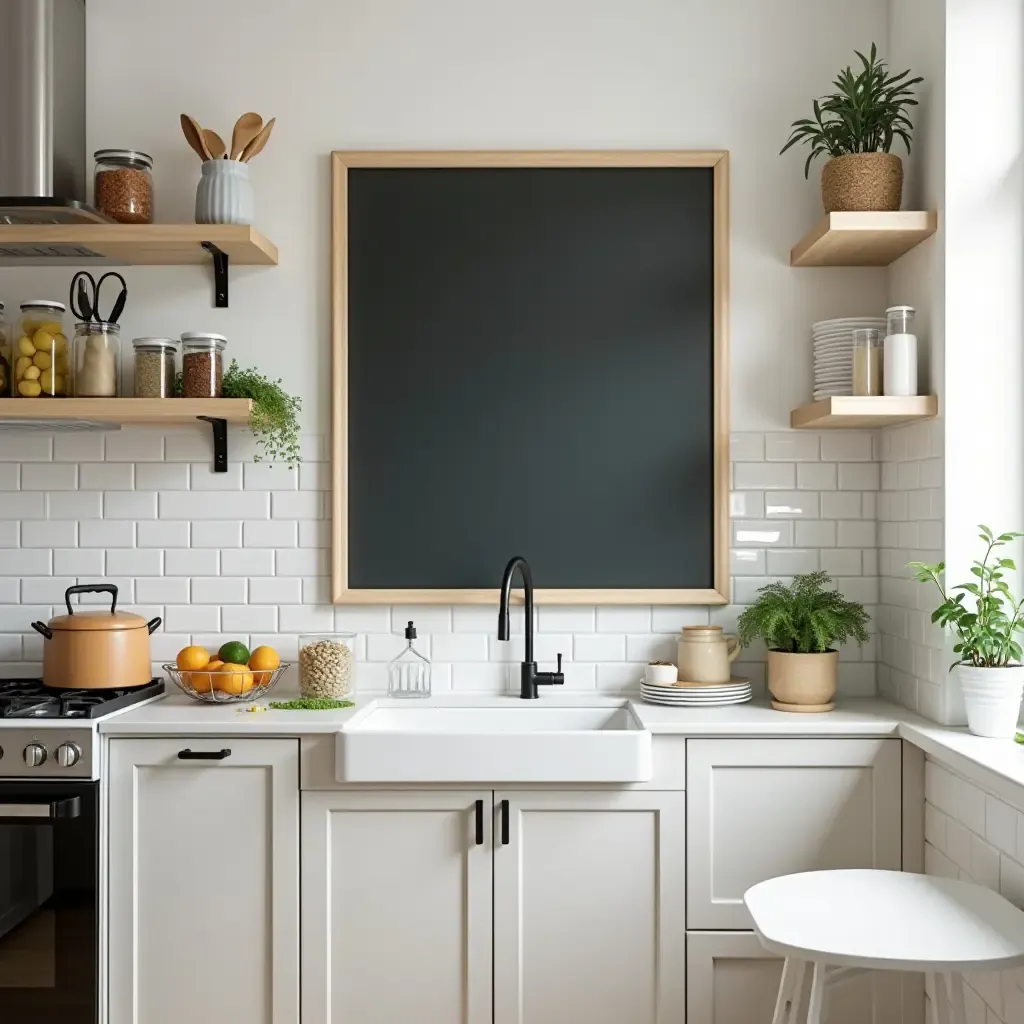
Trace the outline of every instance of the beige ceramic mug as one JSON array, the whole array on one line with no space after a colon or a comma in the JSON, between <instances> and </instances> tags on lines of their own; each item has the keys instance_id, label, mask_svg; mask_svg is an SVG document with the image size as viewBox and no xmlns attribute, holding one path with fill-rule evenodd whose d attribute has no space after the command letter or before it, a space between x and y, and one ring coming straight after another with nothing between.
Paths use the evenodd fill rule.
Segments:
<instances>
[{"instance_id":1,"label":"beige ceramic mug","mask_svg":"<svg viewBox=\"0 0 1024 1024\"><path fill-rule=\"evenodd\" d=\"M731 662L737 657L741 646L736 636L724 635L720 626L692 626L683 628L678 644L678 677L680 681L700 683L725 683L731 680Z\"/></svg>"}]
</instances>

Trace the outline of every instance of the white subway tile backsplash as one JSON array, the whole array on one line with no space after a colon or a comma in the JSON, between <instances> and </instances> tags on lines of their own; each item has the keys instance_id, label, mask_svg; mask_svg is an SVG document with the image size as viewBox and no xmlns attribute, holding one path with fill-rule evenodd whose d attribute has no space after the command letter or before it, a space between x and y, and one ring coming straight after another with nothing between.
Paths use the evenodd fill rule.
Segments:
<instances>
[{"instance_id":1,"label":"white subway tile backsplash","mask_svg":"<svg viewBox=\"0 0 1024 1024\"><path fill-rule=\"evenodd\" d=\"M155 519L157 515L157 494L152 492L126 491L110 491L103 494L103 518L108 519L123 519L140 520Z\"/></svg>"},{"instance_id":2,"label":"white subway tile backsplash","mask_svg":"<svg viewBox=\"0 0 1024 1024\"><path fill-rule=\"evenodd\" d=\"M863 570L861 550L837 549L822 549L819 553L819 567L833 576L859 576Z\"/></svg>"},{"instance_id":3,"label":"white subway tile backsplash","mask_svg":"<svg viewBox=\"0 0 1024 1024\"><path fill-rule=\"evenodd\" d=\"M164 627L167 631L191 633L203 631L219 631L221 627L221 607L214 605L203 605L191 604L182 606L170 605L165 606L164 621Z\"/></svg>"},{"instance_id":4,"label":"white subway tile backsplash","mask_svg":"<svg viewBox=\"0 0 1024 1024\"><path fill-rule=\"evenodd\" d=\"M42 433L4 430L3 443L0 447L0 461L22 463L44 461L50 461L52 450L52 437Z\"/></svg>"},{"instance_id":5,"label":"white subway tile backsplash","mask_svg":"<svg viewBox=\"0 0 1024 1024\"><path fill-rule=\"evenodd\" d=\"M138 463L134 468L136 489L149 491L172 490L187 490L190 484L189 467L188 463L177 463L161 462L159 463Z\"/></svg>"},{"instance_id":6,"label":"white subway tile backsplash","mask_svg":"<svg viewBox=\"0 0 1024 1024\"><path fill-rule=\"evenodd\" d=\"M193 491L236 491L242 489L242 463L229 463L225 472L216 472L211 463L207 461L190 465L190 486Z\"/></svg>"},{"instance_id":7,"label":"white subway tile backsplash","mask_svg":"<svg viewBox=\"0 0 1024 1024\"><path fill-rule=\"evenodd\" d=\"M537 608L537 627L539 631L565 633L589 633L595 630L595 611L593 607L567 606L552 606L544 605ZM496 628L496 616L492 616L490 632Z\"/></svg>"},{"instance_id":8,"label":"white subway tile backsplash","mask_svg":"<svg viewBox=\"0 0 1024 1024\"><path fill-rule=\"evenodd\" d=\"M0 519L20 520L41 519L45 517L46 509L44 495L40 493L22 492L5 492L0 495Z\"/></svg>"},{"instance_id":9,"label":"white subway tile backsplash","mask_svg":"<svg viewBox=\"0 0 1024 1024\"><path fill-rule=\"evenodd\" d=\"M803 548L826 548L835 546L837 533L835 521L798 521L793 524L795 529L794 538L795 546Z\"/></svg>"},{"instance_id":10,"label":"white subway tile backsplash","mask_svg":"<svg viewBox=\"0 0 1024 1024\"><path fill-rule=\"evenodd\" d=\"M678 633L664 634L646 633L626 636L626 660L630 662L646 662L655 660L675 662L678 655Z\"/></svg>"},{"instance_id":11,"label":"white subway tile backsplash","mask_svg":"<svg viewBox=\"0 0 1024 1024\"><path fill-rule=\"evenodd\" d=\"M4 520L0 519L0 548L17 547L21 545L20 534L21 536L21 523L17 520Z\"/></svg>"},{"instance_id":12,"label":"white subway tile backsplash","mask_svg":"<svg viewBox=\"0 0 1024 1024\"><path fill-rule=\"evenodd\" d=\"M299 546L305 548L326 548L330 546L330 522L326 520L299 520L298 525Z\"/></svg>"},{"instance_id":13,"label":"white subway tile backsplash","mask_svg":"<svg viewBox=\"0 0 1024 1024\"><path fill-rule=\"evenodd\" d=\"M185 522L162 521L144 521L137 524L136 542L139 547L180 548L188 547L190 542L190 524Z\"/></svg>"},{"instance_id":14,"label":"white subway tile backsplash","mask_svg":"<svg viewBox=\"0 0 1024 1024\"><path fill-rule=\"evenodd\" d=\"M574 639L572 656L574 661L581 662L607 662L624 661L626 656L626 637L616 634L602 634L594 633L576 635ZM674 656L671 661L676 661Z\"/></svg>"},{"instance_id":15,"label":"white subway tile backsplash","mask_svg":"<svg viewBox=\"0 0 1024 1024\"><path fill-rule=\"evenodd\" d=\"M818 519L820 514L819 494L806 491L767 491L764 496L765 517L770 519L779 518L797 519L802 518Z\"/></svg>"},{"instance_id":16,"label":"white subway tile backsplash","mask_svg":"<svg viewBox=\"0 0 1024 1024\"><path fill-rule=\"evenodd\" d=\"M77 545L78 525L76 521L32 520L27 519L21 522L20 541L22 547L33 548L73 547Z\"/></svg>"},{"instance_id":17,"label":"white subway tile backsplash","mask_svg":"<svg viewBox=\"0 0 1024 1024\"><path fill-rule=\"evenodd\" d=\"M331 466L329 462L317 461L303 461L299 468L298 477L299 489L307 490L329 491L331 486Z\"/></svg>"},{"instance_id":18,"label":"white subway tile backsplash","mask_svg":"<svg viewBox=\"0 0 1024 1024\"><path fill-rule=\"evenodd\" d=\"M280 576L325 576L329 574L328 552L322 549L302 548L284 548L276 551L275 558L276 573Z\"/></svg>"},{"instance_id":19,"label":"white subway tile backsplash","mask_svg":"<svg viewBox=\"0 0 1024 1024\"><path fill-rule=\"evenodd\" d=\"M733 523L733 544L737 547L793 546L794 526L793 521L781 520L764 521L744 520Z\"/></svg>"},{"instance_id":20,"label":"white subway tile backsplash","mask_svg":"<svg viewBox=\"0 0 1024 1024\"><path fill-rule=\"evenodd\" d=\"M648 606L599 606L596 610L596 628L598 632L636 633L649 632L651 628L652 616L652 609Z\"/></svg>"},{"instance_id":21,"label":"white subway tile backsplash","mask_svg":"<svg viewBox=\"0 0 1024 1024\"><path fill-rule=\"evenodd\" d=\"M132 464L116 463L101 463L84 463L79 468L79 487L83 490L105 491L122 490L132 490L134 486L135 468Z\"/></svg>"},{"instance_id":22,"label":"white subway tile backsplash","mask_svg":"<svg viewBox=\"0 0 1024 1024\"><path fill-rule=\"evenodd\" d=\"M796 466L792 463L733 463L733 485L736 490L767 490L771 489L792 490L796 485Z\"/></svg>"},{"instance_id":23,"label":"white subway tile backsplash","mask_svg":"<svg viewBox=\"0 0 1024 1024\"><path fill-rule=\"evenodd\" d=\"M678 632L687 626L701 626L710 624L709 610L708 606L653 606L652 611L651 630L656 633Z\"/></svg>"},{"instance_id":24,"label":"white subway tile backsplash","mask_svg":"<svg viewBox=\"0 0 1024 1024\"><path fill-rule=\"evenodd\" d=\"M730 548L730 576L765 574L766 567L765 549L749 548Z\"/></svg>"},{"instance_id":25,"label":"white subway tile backsplash","mask_svg":"<svg viewBox=\"0 0 1024 1024\"><path fill-rule=\"evenodd\" d=\"M395 605L392 609L392 629L396 632L403 632L409 620L413 620L421 635L452 632L452 609L448 607L431 606ZM496 607L493 611L493 619L495 630L497 621Z\"/></svg>"},{"instance_id":26,"label":"white subway tile backsplash","mask_svg":"<svg viewBox=\"0 0 1024 1024\"><path fill-rule=\"evenodd\" d=\"M874 520L855 520L851 521L838 521L837 544L841 547L874 547L876 543L876 524Z\"/></svg>"},{"instance_id":27,"label":"white subway tile backsplash","mask_svg":"<svg viewBox=\"0 0 1024 1024\"><path fill-rule=\"evenodd\" d=\"M733 491L730 495L730 515L733 519L738 518L751 518L760 519L764 518L765 497L763 492L751 491Z\"/></svg>"},{"instance_id":28,"label":"white subway tile backsplash","mask_svg":"<svg viewBox=\"0 0 1024 1024\"><path fill-rule=\"evenodd\" d=\"M63 605L65 593L68 588L77 584L77 579L73 577L43 576L39 577L25 577L21 579L20 601L25 604L32 605L40 605L44 604ZM27 628L28 620L26 619L24 624Z\"/></svg>"},{"instance_id":29,"label":"white subway tile backsplash","mask_svg":"<svg viewBox=\"0 0 1024 1024\"><path fill-rule=\"evenodd\" d=\"M287 465L264 462L259 463L245 463L244 468L244 487L249 490L285 491L298 489L299 471L288 469Z\"/></svg>"},{"instance_id":30,"label":"white subway tile backsplash","mask_svg":"<svg viewBox=\"0 0 1024 1024\"><path fill-rule=\"evenodd\" d=\"M765 439L765 460L776 462L819 462L821 449L818 435L810 432L804 433L789 432L782 434L768 434Z\"/></svg>"},{"instance_id":31,"label":"white subway tile backsplash","mask_svg":"<svg viewBox=\"0 0 1024 1024\"><path fill-rule=\"evenodd\" d=\"M45 622L52 616L51 604L40 605L24 604L13 604L11 605L0 605L0 632L5 633L26 632L31 621L39 620Z\"/></svg>"},{"instance_id":32,"label":"white subway tile backsplash","mask_svg":"<svg viewBox=\"0 0 1024 1024\"><path fill-rule=\"evenodd\" d=\"M45 496L45 504L47 517L54 520L65 519L76 519L81 520L89 518L98 519L102 514L102 492L78 491L72 496L65 492L48 492Z\"/></svg>"},{"instance_id":33,"label":"white subway tile backsplash","mask_svg":"<svg viewBox=\"0 0 1024 1024\"><path fill-rule=\"evenodd\" d=\"M248 601L253 604L297 604L302 603L302 580L297 577L292 578L284 577L272 577L270 578L253 578L249 579Z\"/></svg>"},{"instance_id":34,"label":"white subway tile backsplash","mask_svg":"<svg viewBox=\"0 0 1024 1024\"><path fill-rule=\"evenodd\" d=\"M221 555L218 551L209 549L177 549L165 560L165 574L171 576L180 576L189 577L217 575L221 568ZM226 551L222 554L225 560L230 556L238 554L234 551Z\"/></svg>"},{"instance_id":35,"label":"white subway tile backsplash","mask_svg":"<svg viewBox=\"0 0 1024 1024\"><path fill-rule=\"evenodd\" d=\"M103 434L99 432L74 432L70 433L58 432L53 435L53 461L58 462L82 463L89 462L103 462L104 443Z\"/></svg>"},{"instance_id":36,"label":"white subway tile backsplash","mask_svg":"<svg viewBox=\"0 0 1024 1024\"><path fill-rule=\"evenodd\" d=\"M851 491L835 491L821 494L821 519L857 519L861 517L863 508L862 493Z\"/></svg>"},{"instance_id":37,"label":"white subway tile backsplash","mask_svg":"<svg viewBox=\"0 0 1024 1024\"><path fill-rule=\"evenodd\" d=\"M272 519L323 519L325 508L325 502L324 495L317 491L273 491L272 496Z\"/></svg>"},{"instance_id":38,"label":"white subway tile backsplash","mask_svg":"<svg viewBox=\"0 0 1024 1024\"><path fill-rule=\"evenodd\" d=\"M295 521L273 520L246 521L243 525L243 539L246 547L277 548L296 547L298 539L298 525Z\"/></svg>"},{"instance_id":39,"label":"white subway tile backsplash","mask_svg":"<svg viewBox=\"0 0 1024 1024\"><path fill-rule=\"evenodd\" d=\"M838 467L838 481L840 490L852 490L867 491L880 489L880 469L878 463L840 463Z\"/></svg>"},{"instance_id":40,"label":"white subway tile backsplash","mask_svg":"<svg viewBox=\"0 0 1024 1024\"><path fill-rule=\"evenodd\" d=\"M104 576L105 554L104 550L63 549L56 549L52 551L53 559L53 574L64 576ZM5 559L4 568L7 572L7 564Z\"/></svg>"},{"instance_id":41,"label":"white subway tile backsplash","mask_svg":"<svg viewBox=\"0 0 1024 1024\"><path fill-rule=\"evenodd\" d=\"M187 604L190 600L190 580L186 578L170 577L152 577L136 580L136 600L148 604Z\"/></svg>"},{"instance_id":42,"label":"white subway tile backsplash","mask_svg":"<svg viewBox=\"0 0 1024 1024\"><path fill-rule=\"evenodd\" d=\"M121 431L105 434L105 450L104 457L107 462L137 462L162 461L164 454L164 435L160 431L135 427Z\"/></svg>"},{"instance_id":43,"label":"white subway tile backsplash","mask_svg":"<svg viewBox=\"0 0 1024 1024\"><path fill-rule=\"evenodd\" d=\"M238 522L214 521L197 521L191 525L191 546L197 548L240 548L242 544L242 524Z\"/></svg>"},{"instance_id":44,"label":"white subway tile backsplash","mask_svg":"<svg viewBox=\"0 0 1024 1024\"><path fill-rule=\"evenodd\" d=\"M162 576L164 553L159 550L137 549L111 549L106 552L106 574L132 577Z\"/></svg>"},{"instance_id":45,"label":"white subway tile backsplash","mask_svg":"<svg viewBox=\"0 0 1024 1024\"><path fill-rule=\"evenodd\" d=\"M237 520L267 518L269 514L270 494L263 492L220 492L215 499L197 498L191 491L159 491L159 518L196 520L203 519Z\"/></svg>"},{"instance_id":46,"label":"white subway tile backsplash","mask_svg":"<svg viewBox=\"0 0 1024 1024\"><path fill-rule=\"evenodd\" d=\"M732 463L741 462L755 462L764 461L765 455L765 435L758 433L737 433L730 436L730 459Z\"/></svg>"},{"instance_id":47,"label":"white subway tile backsplash","mask_svg":"<svg viewBox=\"0 0 1024 1024\"><path fill-rule=\"evenodd\" d=\"M21 467L19 463L13 463L5 462L0 464L0 491L19 491L20 485Z\"/></svg>"},{"instance_id":48,"label":"white subway tile backsplash","mask_svg":"<svg viewBox=\"0 0 1024 1024\"><path fill-rule=\"evenodd\" d=\"M329 606L325 607L301 605L297 606L280 606L278 628L283 632L331 632L334 628L334 610Z\"/></svg>"},{"instance_id":49,"label":"white subway tile backsplash","mask_svg":"<svg viewBox=\"0 0 1024 1024\"><path fill-rule=\"evenodd\" d=\"M221 605L244 604L247 600L248 582L245 578L213 576L204 577L196 576L191 579L191 603L196 604L217 604Z\"/></svg>"},{"instance_id":50,"label":"white subway tile backsplash","mask_svg":"<svg viewBox=\"0 0 1024 1024\"><path fill-rule=\"evenodd\" d=\"M769 549L766 553L766 571L769 576L788 576L813 572L819 568L819 551L815 549L792 548L794 549Z\"/></svg>"},{"instance_id":51,"label":"white subway tile backsplash","mask_svg":"<svg viewBox=\"0 0 1024 1024\"><path fill-rule=\"evenodd\" d=\"M488 660L488 636L481 634L459 633L441 633L431 636L431 656L434 661L449 663L464 662L470 663Z\"/></svg>"},{"instance_id":52,"label":"white subway tile backsplash","mask_svg":"<svg viewBox=\"0 0 1024 1024\"><path fill-rule=\"evenodd\" d=\"M319 576L315 577L305 577L301 578L303 604L331 604L332 598L331 580L326 576Z\"/></svg>"},{"instance_id":53,"label":"white subway tile backsplash","mask_svg":"<svg viewBox=\"0 0 1024 1024\"><path fill-rule=\"evenodd\" d=\"M223 575L238 576L274 576L274 552L270 550L253 549L247 548L239 550L230 549L222 552L220 570Z\"/></svg>"},{"instance_id":54,"label":"white subway tile backsplash","mask_svg":"<svg viewBox=\"0 0 1024 1024\"><path fill-rule=\"evenodd\" d=\"M873 454L872 434L867 432L843 431L824 431L821 438L821 459L825 462L869 462L876 461Z\"/></svg>"},{"instance_id":55,"label":"white subway tile backsplash","mask_svg":"<svg viewBox=\"0 0 1024 1024\"><path fill-rule=\"evenodd\" d=\"M796 465L797 488L801 490L822 491L836 490L837 484L837 465L833 463L802 463Z\"/></svg>"},{"instance_id":56,"label":"white subway tile backsplash","mask_svg":"<svg viewBox=\"0 0 1024 1024\"><path fill-rule=\"evenodd\" d=\"M5 549L3 555L3 570L5 574L16 576L39 575L50 575L52 565L52 551L45 549Z\"/></svg>"},{"instance_id":57,"label":"white subway tile backsplash","mask_svg":"<svg viewBox=\"0 0 1024 1024\"><path fill-rule=\"evenodd\" d=\"M135 523L131 521L101 520L82 520L79 525L79 543L81 547L96 547L109 548L122 547L126 548L133 547L135 542Z\"/></svg>"},{"instance_id":58,"label":"white subway tile backsplash","mask_svg":"<svg viewBox=\"0 0 1024 1024\"><path fill-rule=\"evenodd\" d=\"M226 605L222 610L221 629L228 632L235 631L249 632L253 631L272 632L278 628L278 608L274 606L234 605Z\"/></svg>"}]
</instances>

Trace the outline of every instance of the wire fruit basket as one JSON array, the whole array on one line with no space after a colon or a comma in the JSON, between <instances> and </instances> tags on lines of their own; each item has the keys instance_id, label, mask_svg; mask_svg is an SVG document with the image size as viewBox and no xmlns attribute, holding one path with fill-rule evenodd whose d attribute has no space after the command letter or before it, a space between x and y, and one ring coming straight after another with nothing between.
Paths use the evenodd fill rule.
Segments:
<instances>
[{"instance_id":1,"label":"wire fruit basket","mask_svg":"<svg viewBox=\"0 0 1024 1024\"><path fill-rule=\"evenodd\" d=\"M218 704L249 703L264 696L271 691L292 663L283 661L278 668L271 670L258 670L238 668L227 671L193 670L179 670L174 664L166 664L162 666L169 678L188 696L200 702Z\"/></svg>"}]
</instances>

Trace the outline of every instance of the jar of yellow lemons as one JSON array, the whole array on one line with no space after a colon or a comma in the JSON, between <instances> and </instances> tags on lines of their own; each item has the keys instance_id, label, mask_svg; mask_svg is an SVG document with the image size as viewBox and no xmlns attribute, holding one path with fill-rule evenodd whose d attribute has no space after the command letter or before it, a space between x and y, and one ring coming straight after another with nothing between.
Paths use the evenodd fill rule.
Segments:
<instances>
[{"instance_id":1,"label":"jar of yellow lemons","mask_svg":"<svg viewBox=\"0 0 1024 1024\"><path fill-rule=\"evenodd\" d=\"M65 397L71 393L70 351L63 325L66 308L60 301L34 300L22 304L20 328L12 333L17 336L12 345L12 394L16 397Z\"/></svg>"}]
</instances>

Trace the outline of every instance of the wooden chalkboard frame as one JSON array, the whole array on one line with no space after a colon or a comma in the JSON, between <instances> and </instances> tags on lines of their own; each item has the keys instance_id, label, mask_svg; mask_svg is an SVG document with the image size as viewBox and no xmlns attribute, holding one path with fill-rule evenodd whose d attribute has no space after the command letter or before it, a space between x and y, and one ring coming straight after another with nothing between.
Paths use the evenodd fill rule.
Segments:
<instances>
[{"instance_id":1,"label":"wooden chalkboard frame","mask_svg":"<svg viewBox=\"0 0 1024 1024\"><path fill-rule=\"evenodd\" d=\"M331 269L332 315L332 599L335 604L360 603L489 604L498 602L498 589L351 589L348 584L348 179L348 168L557 167L696 167L713 168L714 206L714 460L714 544L712 589L537 589L535 597L539 604L634 604L719 605L729 603L729 365L728 354L729 244L728 151L333 151L332 156L332 246Z\"/></svg>"}]
</instances>

